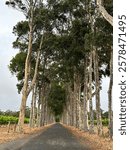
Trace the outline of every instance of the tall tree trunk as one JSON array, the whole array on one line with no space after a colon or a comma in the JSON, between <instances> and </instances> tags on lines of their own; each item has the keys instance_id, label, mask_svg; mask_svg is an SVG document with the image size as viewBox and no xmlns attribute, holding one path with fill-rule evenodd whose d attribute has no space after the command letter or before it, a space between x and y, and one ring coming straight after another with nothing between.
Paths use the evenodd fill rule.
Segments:
<instances>
[{"instance_id":1,"label":"tall tree trunk","mask_svg":"<svg viewBox=\"0 0 130 150\"><path fill-rule=\"evenodd\" d=\"M40 123L41 109L41 88L39 86L38 95L37 108L37 127L40 127Z\"/></svg>"},{"instance_id":2,"label":"tall tree trunk","mask_svg":"<svg viewBox=\"0 0 130 150\"><path fill-rule=\"evenodd\" d=\"M79 120L78 122L79 126L79 129L82 129L82 112L81 108L82 110L81 105L82 107L81 98L81 84L79 79L79 83L77 84L79 84L78 89L78 107L79 113L78 114L79 118L78 116Z\"/></svg>"},{"instance_id":3,"label":"tall tree trunk","mask_svg":"<svg viewBox=\"0 0 130 150\"><path fill-rule=\"evenodd\" d=\"M71 113L72 111L71 115L72 119L71 118L72 122L71 124L73 127L75 123L74 122L74 102L73 91L71 89Z\"/></svg>"},{"instance_id":4,"label":"tall tree trunk","mask_svg":"<svg viewBox=\"0 0 130 150\"><path fill-rule=\"evenodd\" d=\"M87 54L85 54L85 58L84 71L84 94L83 109L83 129L86 131L88 131L88 60L87 56L88 58Z\"/></svg>"},{"instance_id":5,"label":"tall tree trunk","mask_svg":"<svg viewBox=\"0 0 130 150\"><path fill-rule=\"evenodd\" d=\"M44 93L43 95L44 91L42 88L41 93L41 109L40 122L40 126L44 126L45 122L44 123L45 119L44 116L45 118L45 104Z\"/></svg>"},{"instance_id":6,"label":"tall tree trunk","mask_svg":"<svg viewBox=\"0 0 130 150\"><path fill-rule=\"evenodd\" d=\"M102 135L102 119L101 115L100 100L100 87L99 74L99 70L98 59L98 55L96 50L95 47L93 51L93 55L94 69L95 83L96 98L96 113L97 123L97 127L98 135Z\"/></svg>"},{"instance_id":7,"label":"tall tree trunk","mask_svg":"<svg viewBox=\"0 0 130 150\"><path fill-rule=\"evenodd\" d=\"M71 95L70 86L69 84L67 88L68 90L68 96L67 100L69 104L68 104L69 118L69 125L73 126L72 125L72 116L73 112L72 107L72 102Z\"/></svg>"},{"instance_id":8,"label":"tall tree trunk","mask_svg":"<svg viewBox=\"0 0 130 150\"><path fill-rule=\"evenodd\" d=\"M68 86L69 99L70 103L70 125L73 126L74 126L74 102L73 91L70 84Z\"/></svg>"},{"instance_id":9,"label":"tall tree trunk","mask_svg":"<svg viewBox=\"0 0 130 150\"><path fill-rule=\"evenodd\" d=\"M31 115L30 119L30 127L35 127L36 119L36 94L37 96L36 92L37 88L36 83L35 85L32 92L32 99L31 108L30 117ZM31 113L32 113L33 114L31 114Z\"/></svg>"},{"instance_id":10,"label":"tall tree trunk","mask_svg":"<svg viewBox=\"0 0 130 150\"><path fill-rule=\"evenodd\" d=\"M112 94L113 80L113 51L111 51L110 66L110 80L108 94L108 105L109 117L108 115L109 119L109 134L112 139L113 133L113 120L112 105Z\"/></svg>"},{"instance_id":11,"label":"tall tree trunk","mask_svg":"<svg viewBox=\"0 0 130 150\"><path fill-rule=\"evenodd\" d=\"M79 97L80 93L80 78L78 74L78 73L75 72L74 75L74 90L75 102L75 106L76 120L76 127L79 128L80 126L80 95Z\"/></svg>"},{"instance_id":12,"label":"tall tree trunk","mask_svg":"<svg viewBox=\"0 0 130 150\"><path fill-rule=\"evenodd\" d=\"M28 94L27 89L28 91L28 83L30 72L30 68L29 70L30 66L30 63L32 50L32 46L33 30L33 15L32 15L29 25L30 32L29 33L29 39L28 50L26 59L25 64L25 70L24 79L24 83L22 91L22 99L20 109L19 118L17 131L19 132L23 132L24 119L25 115L26 102L27 100ZM31 11L32 13L32 10Z\"/></svg>"},{"instance_id":13,"label":"tall tree trunk","mask_svg":"<svg viewBox=\"0 0 130 150\"><path fill-rule=\"evenodd\" d=\"M25 66L25 73L24 77L25 77L23 88L22 95L22 99L20 109L19 118L17 131L19 132L23 132L23 128L24 122L25 113L26 103L28 96L33 88L35 84L37 76L38 71L38 67L40 56L40 52L42 45L43 40L43 36L42 36L40 45L38 50L37 53L35 68L33 79L30 85L30 87L28 84L30 72L30 65L32 64L30 64L32 49L32 44L33 32L32 34L33 30L33 24L32 26L30 25L29 41L28 52L26 59Z\"/></svg>"},{"instance_id":14,"label":"tall tree trunk","mask_svg":"<svg viewBox=\"0 0 130 150\"><path fill-rule=\"evenodd\" d=\"M92 96L92 52L90 52L90 59L89 72L89 104L90 118L90 124L89 129L90 133L93 133L94 131L94 118L93 109Z\"/></svg>"},{"instance_id":15,"label":"tall tree trunk","mask_svg":"<svg viewBox=\"0 0 130 150\"><path fill-rule=\"evenodd\" d=\"M75 97L75 90L73 88L73 126L76 127L77 125L76 119L77 117L76 118L77 114L76 111L77 113L77 105Z\"/></svg>"}]
</instances>

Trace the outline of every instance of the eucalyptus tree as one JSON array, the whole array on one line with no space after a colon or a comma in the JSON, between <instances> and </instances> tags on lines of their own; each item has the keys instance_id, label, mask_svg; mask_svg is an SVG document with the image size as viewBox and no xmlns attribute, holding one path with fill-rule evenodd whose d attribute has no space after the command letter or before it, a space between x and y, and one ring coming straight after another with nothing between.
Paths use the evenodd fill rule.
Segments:
<instances>
[{"instance_id":1,"label":"eucalyptus tree","mask_svg":"<svg viewBox=\"0 0 130 150\"><path fill-rule=\"evenodd\" d=\"M103 17L99 15L98 19L97 17L96 20L95 25L96 29L95 40L95 45L97 48L97 55L99 59L98 61L99 63L100 68L99 69L99 76L101 76L101 74L105 76L109 76L110 74L110 83L108 93L108 100L109 106L108 108L110 116L111 116L109 120L109 124L110 124L111 124L111 128L110 125L109 126L109 130L111 134L112 128L112 96L111 98L112 92L112 73L113 75L112 68L112 27ZM112 6L110 1L105 3L105 6L108 12L112 15ZM96 64L98 64L97 62Z\"/></svg>"},{"instance_id":2,"label":"eucalyptus tree","mask_svg":"<svg viewBox=\"0 0 130 150\"><path fill-rule=\"evenodd\" d=\"M104 66L104 64L108 64L106 65L109 66L110 55L111 47L110 49L112 42L111 44L112 38L112 30L110 26L106 22L98 12L96 6L96 1L88 1L87 6L88 13L88 17L90 22L90 31L87 35L86 33L85 41L86 39L85 46L85 47L89 53L85 53L89 55L88 59L86 56L86 59L90 60L90 66L88 67L87 65L86 70L86 76L84 77L87 77L87 69L89 68L89 81L91 81L89 85L89 99L91 99L92 95L91 90L92 82L95 87L96 106L97 113L97 121L98 133L101 134L102 132L102 123L100 107L100 89L101 83L100 85L102 75L106 75L108 68L105 68L107 69L103 71L102 66ZM89 101L90 107L90 129L94 128L93 127L93 117L92 113L93 113L92 109L92 105L91 102L93 101ZM111 2L109 1L110 2L105 2L105 6L110 14L111 12L111 5L110 7ZM106 54L108 56L109 54L109 57L105 58ZM85 87L87 87L87 84L85 84ZM92 70L91 72L91 68L92 66ZM102 47L101 45L102 42ZM109 46L109 50L108 48ZM89 54L90 52L90 56Z\"/></svg>"},{"instance_id":3,"label":"eucalyptus tree","mask_svg":"<svg viewBox=\"0 0 130 150\"><path fill-rule=\"evenodd\" d=\"M37 117L37 126L44 125L46 121L46 115L50 106L55 115L59 117L62 112L67 123L75 126L81 129L93 131L94 124L93 107L93 100L92 100L94 93L96 96L96 102L97 118L99 133L101 128L100 92L100 85L102 74L106 75L107 71L109 75L109 67L108 63L110 59L110 54L108 51L110 47L111 28L103 18L97 13L95 1L85 0L47 0L45 7L41 1L30 3L27 17L27 21L18 23L14 28L14 32L18 37L13 44L15 48L19 48L20 52L12 60L10 66L12 72L16 73L20 83L18 86L20 90L23 88L23 101L21 108L20 118L24 117L24 111L23 109L26 104L27 97L31 90L36 86L38 102ZM14 0L14 3L10 2L6 3L18 8L24 4ZM57 95L53 92L65 90L67 96ZM90 113L90 127L88 124L88 106ZM59 114L57 113L59 108L58 102L62 109ZM106 66L105 71L101 68L105 64ZM21 126L22 118L19 124ZM57 102L56 106L53 102ZM30 115L34 116L36 115L32 114ZM28 8L25 7L23 10ZM60 102L56 100L61 100ZM30 5L33 4L33 7Z\"/></svg>"},{"instance_id":4,"label":"eucalyptus tree","mask_svg":"<svg viewBox=\"0 0 130 150\"><path fill-rule=\"evenodd\" d=\"M112 94L113 78L113 56L112 39L112 25L108 20L108 24L106 21L106 20L100 17L97 21L96 25L99 31L102 31L97 33L97 43L98 45L102 50L99 51L99 56L101 56L101 54L104 62L104 63L107 67L106 66L106 71L104 72L105 74L103 75L107 75L110 76L110 80L108 92L108 102L109 118L109 127L108 125L110 137L112 137L113 133L113 121L112 104ZM110 1L104 1L104 6L108 13L112 16L113 14L113 9L112 0L108 0ZM102 52L105 52L106 54L102 55ZM106 56L107 55L107 58Z\"/></svg>"},{"instance_id":5,"label":"eucalyptus tree","mask_svg":"<svg viewBox=\"0 0 130 150\"><path fill-rule=\"evenodd\" d=\"M43 4L41 0L37 1L38 0L29 0L31 1L26 0L20 1L22 0L13 0L11 1L7 1L6 4L13 7L14 8L22 12L23 12L26 17L28 24L27 23L28 29L28 30L26 33L26 41L27 45L26 52L27 53L26 56L25 65L24 70L25 68L24 75L24 80L22 90L22 98L20 110L18 125L18 131L22 131L23 126L24 122L24 118L25 112L26 102L29 94L33 88L35 84L37 76L39 60L40 59L40 55L43 42L43 29L39 30L36 27L37 23L38 13L37 14L38 10L39 7L43 7ZM33 77L31 81L30 83L29 81L30 72L31 64L31 59L33 55L33 44L35 41L37 37L37 35L40 39L39 45L36 50L35 48L36 55L35 53L36 57L35 69ZM18 41L20 41L21 40L18 36ZM40 33L40 37L39 35ZM21 39L23 40L23 38ZM21 41L23 42L25 41Z\"/></svg>"}]
</instances>

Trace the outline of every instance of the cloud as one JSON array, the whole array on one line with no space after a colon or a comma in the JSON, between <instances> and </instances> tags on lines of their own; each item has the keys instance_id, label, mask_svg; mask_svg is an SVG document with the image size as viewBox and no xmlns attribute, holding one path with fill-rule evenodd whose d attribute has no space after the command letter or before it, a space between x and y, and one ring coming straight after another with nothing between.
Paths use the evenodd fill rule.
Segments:
<instances>
[{"instance_id":1,"label":"cloud","mask_svg":"<svg viewBox=\"0 0 130 150\"><path fill-rule=\"evenodd\" d=\"M7 7L5 4L5 0L1 0L0 3L0 16L1 20L0 27L1 31L0 29L0 79L1 77L0 84L0 109L3 110L11 109L12 110L19 110L20 103L21 97L22 96L17 93L16 83L17 85L17 80L15 76L12 76L8 68L8 66L12 57L19 51L12 48L12 43L15 39L14 35L12 33L13 26L19 21L24 19L25 17L21 14L23 13L17 12L17 11Z\"/></svg>"}]
</instances>

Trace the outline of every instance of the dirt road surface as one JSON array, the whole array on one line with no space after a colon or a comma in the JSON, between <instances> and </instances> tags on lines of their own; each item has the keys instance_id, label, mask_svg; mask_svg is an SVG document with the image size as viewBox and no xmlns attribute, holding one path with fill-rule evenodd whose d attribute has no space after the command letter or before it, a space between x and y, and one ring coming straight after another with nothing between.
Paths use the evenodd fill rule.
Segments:
<instances>
[{"instance_id":1,"label":"dirt road surface","mask_svg":"<svg viewBox=\"0 0 130 150\"><path fill-rule=\"evenodd\" d=\"M67 129L60 124L58 123L56 123L45 131L44 131L37 135L32 135L34 136L24 139L22 139L7 143L0 146L0 150L90 150L89 147L87 147L81 144L79 140Z\"/></svg>"}]
</instances>

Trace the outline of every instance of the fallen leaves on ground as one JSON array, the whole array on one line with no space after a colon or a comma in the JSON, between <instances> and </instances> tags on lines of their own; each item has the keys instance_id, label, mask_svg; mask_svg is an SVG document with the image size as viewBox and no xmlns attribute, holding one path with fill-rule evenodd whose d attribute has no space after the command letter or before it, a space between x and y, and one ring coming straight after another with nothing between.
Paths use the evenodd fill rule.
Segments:
<instances>
[{"instance_id":1,"label":"fallen leaves on ground","mask_svg":"<svg viewBox=\"0 0 130 150\"><path fill-rule=\"evenodd\" d=\"M30 128L29 125L24 125L24 133L18 133L14 132L14 125L11 125L9 133L8 132L8 127L9 126L5 125L0 126L0 144L8 142L16 139L25 137L38 132L43 131L47 129L51 126L53 125L51 123L50 125L46 125L42 127L38 128L34 127L36 128Z\"/></svg>"},{"instance_id":2,"label":"fallen leaves on ground","mask_svg":"<svg viewBox=\"0 0 130 150\"><path fill-rule=\"evenodd\" d=\"M63 127L65 127L71 131L71 133L77 137L77 139L79 139L81 143L87 147L90 147L91 150L110 150L114 149L112 147L113 142L112 141L109 137L103 137L99 136L96 134L91 134L88 132L82 131L74 127L70 126L63 125L65 126ZM106 127L105 130L106 132Z\"/></svg>"}]
</instances>

